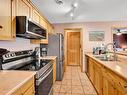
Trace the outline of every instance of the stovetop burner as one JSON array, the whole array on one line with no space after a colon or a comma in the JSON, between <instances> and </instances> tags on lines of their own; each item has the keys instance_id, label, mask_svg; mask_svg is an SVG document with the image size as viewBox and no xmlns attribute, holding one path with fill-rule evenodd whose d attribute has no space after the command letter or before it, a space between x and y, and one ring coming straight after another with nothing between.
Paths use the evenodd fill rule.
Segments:
<instances>
[{"instance_id":1,"label":"stovetop burner","mask_svg":"<svg viewBox=\"0 0 127 95\"><path fill-rule=\"evenodd\" d=\"M18 69L22 70L26 70L37 71L39 70L50 62L52 60L44 60L38 59L40 60L33 60L31 63L17 69L20 70Z\"/></svg>"}]
</instances>

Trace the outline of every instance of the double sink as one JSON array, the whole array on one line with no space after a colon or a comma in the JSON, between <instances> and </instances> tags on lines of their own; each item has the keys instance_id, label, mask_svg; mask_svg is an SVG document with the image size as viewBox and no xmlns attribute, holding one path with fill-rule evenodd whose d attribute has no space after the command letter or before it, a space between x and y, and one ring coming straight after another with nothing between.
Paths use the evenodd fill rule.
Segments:
<instances>
[{"instance_id":1,"label":"double sink","mask_svg":"<svg viewBox=\"0 0 127 95\"><path fill-rule=\"evenodd\" d=\"M102 61L119 61L117 57L117 56L112 55L111 57L111 55L103 54L101 55L94 55L94 57Z\"/></svg>"}]
</instances>

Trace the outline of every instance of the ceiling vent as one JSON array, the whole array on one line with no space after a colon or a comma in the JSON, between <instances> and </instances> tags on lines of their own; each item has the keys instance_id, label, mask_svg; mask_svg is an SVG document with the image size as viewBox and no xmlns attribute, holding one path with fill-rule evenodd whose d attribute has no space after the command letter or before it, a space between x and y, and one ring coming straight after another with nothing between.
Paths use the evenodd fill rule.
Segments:
<instances>
[{"instance_id":1,"label":"ceiling vent","mask_svg":"<svg viewBox=\"0 0 127 95\"><path fill-rule=\"evenodd\" d=\"M63 4L63 0L55 0L56 3L60 5Z\"/></svg>"}]
</instances>

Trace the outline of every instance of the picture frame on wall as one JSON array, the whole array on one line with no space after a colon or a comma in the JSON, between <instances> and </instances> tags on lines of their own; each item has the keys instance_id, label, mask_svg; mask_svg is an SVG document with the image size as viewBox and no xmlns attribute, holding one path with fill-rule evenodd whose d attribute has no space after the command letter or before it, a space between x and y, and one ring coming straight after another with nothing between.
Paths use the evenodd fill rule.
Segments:
<instances>
[{"instance_id":1,"label":"picture frame on wall","mask_svg":"<svg viewBox=\"0 0 127 95\"><path fill-rule=\"evenodd\" d=\"M105 32L103 31L89 31L89 41L104 41L105 37Z\"/></svg>"}]
</instances>

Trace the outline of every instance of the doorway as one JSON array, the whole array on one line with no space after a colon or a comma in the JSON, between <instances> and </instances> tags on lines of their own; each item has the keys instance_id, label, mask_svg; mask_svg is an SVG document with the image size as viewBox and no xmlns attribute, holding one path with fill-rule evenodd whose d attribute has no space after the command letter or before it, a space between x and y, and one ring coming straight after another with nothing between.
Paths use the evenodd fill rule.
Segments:
<instances>
[{"instance_id":1,"label":"doorway","mask_svg":"<svg viewBox=\"0 0 127 95\"><path fill-rule=\"evenodd\" d=\"M71 66L69 65L74 66L80 66L81 60L81 29L66 29L65 32L66 40L65 38L66 42L66 65L68 65Z\"/></svg>"}]
</instances>

